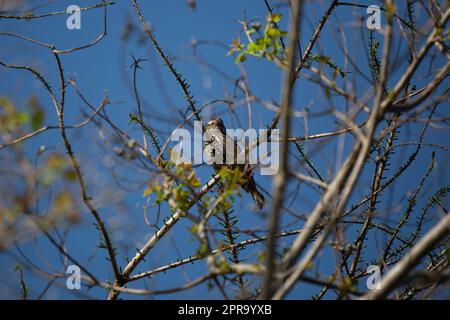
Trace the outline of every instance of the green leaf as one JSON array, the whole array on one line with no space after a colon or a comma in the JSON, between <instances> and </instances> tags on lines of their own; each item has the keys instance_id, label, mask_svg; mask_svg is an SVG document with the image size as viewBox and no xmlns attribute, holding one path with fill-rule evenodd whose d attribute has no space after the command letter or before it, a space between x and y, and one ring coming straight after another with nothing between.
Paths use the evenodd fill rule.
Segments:
<instances>
[{"instance_id":1,"label":"green leaf","mask_svg":"<svg viewBox=\"0 0 450 320\"><path fill-rule=\"evenodd\" d=\"M249 35L249 36L255 32L256 32L256 30L252 28L246 31L247 35Z\"/></svg>"},{"instance_id":2,"label":"green leaf","mask_svg":"<svg viewBox=\"0 0 450 320\"><path fill-rule=\"evenodd\" d=\"M279 29L277 28L270 28L267 30L267 34L272 37L280 37L281 35L281 33Z\"/></svg>"},{"instance_id":3,"label":"green leaf","mask_svg":"<svg viewBox=\"0 0 450 320\"><path fill-rule=\"evenodd\" d=\"M150 188L145 189L143 193L143 197L146 197L153 193L153 188L149 187Z\"/></svg>"},{"instance_id":4,"label":"green leaf","mask_svg":"<svg viewBox=\"0 0 450 320\"><path fill-rule=\"evenodd\" d=\"M232 54L237 51L238 51L238 48L234 47L232 48L227 52L226 56L228 56Z\"/></svg>"},{"instance_id":5,"label":"green leaf","mask_svg":"<svg viewBox=\"0 0 450 320\"><path fill-rule=\"evenodd\" d=\"M241 63L245 61L246 59L246 57L244 53L240 53L236 58L235 61L236 65L237 63Z\"/></svg>"},{"instance_id":6,"label":"green leaf","mask_svg":"<svg viewBox=\"0 0 450 320\"><path fill-rule=\"evenodd\" d=\"M36 110L38 111L33 112L31 116L31 126L33 130L35 130L39 129L42 125L44 119L45 113L41 110Z\"/></svg>"},{"instance_id":7,"label":"green leaf","mask_svg":"<svg viewBox=\"0 0 450 320\"><path fill-rule=\"evenodd\" d=\"M30 115L28 113L20 111L16 115L16 119L18 126L24 125L30 121Z\"/></svg>"},{"instance_id":8,"label":"green leaf","mask_svg":"<svg viewBox=\"0 0 450 320\"><path fill-rule=\"evenodd\" d=\"M272 14L270 17L270 19L271 21L276 23L280 21L282 16L281 14Z\"/></svg>"}]
</instances>

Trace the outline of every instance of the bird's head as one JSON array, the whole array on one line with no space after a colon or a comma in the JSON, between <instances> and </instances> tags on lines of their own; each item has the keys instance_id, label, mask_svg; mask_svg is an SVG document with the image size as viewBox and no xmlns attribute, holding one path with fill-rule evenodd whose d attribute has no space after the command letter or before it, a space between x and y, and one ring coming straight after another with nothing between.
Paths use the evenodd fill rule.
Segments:
<instances>
[{"instance_id":1,"label":"bird's head","mask_svg":"<svg viewBox=\"0 0 450 320\"><path fill-rule=\"evenodd\" d=\"M206 130L211 129L218 129L223 132L225 132L226 131L224 123L222 119L216 117L214 118L208 122L206 126Z\"/></svg>"}]
</instances>

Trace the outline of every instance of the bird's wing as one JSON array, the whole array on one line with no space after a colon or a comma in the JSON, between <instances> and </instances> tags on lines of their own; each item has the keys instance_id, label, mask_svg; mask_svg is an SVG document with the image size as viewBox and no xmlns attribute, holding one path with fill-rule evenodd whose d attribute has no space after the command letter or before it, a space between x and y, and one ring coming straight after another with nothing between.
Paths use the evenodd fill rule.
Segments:
<instances>
[{"instance_id":1,"label":"bird's wing","mask_svg":"<svg viewBox=\"0 0 450 320\"><path fill-rule=\"evenodd\" d=\"M227 135L226 138L226 150L225 159L227 164L236 164L237 162L237 156L241 151L241 149L236 141Z\"/></svg>"}]
</instances>

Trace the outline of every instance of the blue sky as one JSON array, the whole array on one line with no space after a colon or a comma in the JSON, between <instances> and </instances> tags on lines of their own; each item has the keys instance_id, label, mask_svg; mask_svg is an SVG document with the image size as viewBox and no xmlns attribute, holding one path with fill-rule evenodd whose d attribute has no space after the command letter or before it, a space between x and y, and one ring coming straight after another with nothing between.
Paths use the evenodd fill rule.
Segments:
<instances>
[{"instance_id":1,"label":"blue sky","mask_svg":"<svg viewBox=\"0 0 450 320\"><path fill-rule=\"evenodd\" d=\"M128 113L137 111L131 84L132 71L128 69L132 62L132 57L147 59L138 72L138 88L143 104L144 117L157 131L163 142L181 119L179 112L187 108L182 91L148 42L141 46L134 35L126 44L121 39L124 24L129 18L139 28L138 20L129 1L119 0L108 11L108 35L98 44L88 49L61 56L65 74L76 79L80 91L96 107L107 92L114 104L108 107L108 113L116 125L140 140L140 134L128 121ZM234 81L243 74L233 57L226 56L227 48L213 43L198 45L194 56L191 44L196 41L215 41L227 45L238 36L241 26L235 19L256 18L262 21L268 12L263 1L238 0L216 1L197 1L197 10L191 10L185 0L140 1L141 9L161 46L190 85L192 93L200 106L214 100L233 95ZM144 222L142 207L146 201L142 196L147 173L120 166L119 174L128 179L142 182L142 187L125 192L115 185L106 164L115 158L110 146L103 145L97 128L90 125L81 131L70 131L69 136L84 171L86 180L103 217L112 230L119 224L121 230L113 231L113 238L119 244L131 244L126 247L120 246L119 262L123 267L126 255L134 255L136 246L145 242L153 233ZM0 31L20 34L40 41L54 44L60 49L75 47L90 41L103 32L103 9L96 9L81 13L81 30L67 30L66 15L28 21L0 20ZM66 244L69 251L101 280L112 280L112 270L105 260L105 252L96 248L98 236L89 213L83 208L82 221L70 230ZM31 95L37 95L47 112L45 124L57 124L57 118L47 94L40 83L31 76L20 71L1 68L0 73L0 96L10 97L17 106L24 106ZM13 64L33 65L43 73L56 89L59 83L54 60L48 49L7 37L1 37L0 60ZM190 222L182 220L145 260L137 271L143 271L195 253L196 245L188 231ZM283 73L274 64L254 58L246 60L244 65L251 91L262 99L279 101ZM366 9L341 7L336 10L333 22L340 21L343 25L351 55L357 58L360 68L369 76L361 33L368 37L368 31L357 26ZM344 145L345 153L350 149L353 137L334 138L327 144L305 143L305 149L325 177L331 177L342 159L336 156L337 147ZM296 85L294 107L295 111L325 111L327 103L321 88L305 80L299 80ZM11 248L5 252L0 252L0 298L15 298L19 296L18 274L13 271L17 249ZM200 261L146 281L148 286L160 289L174 287L205 273L205 261ZM415 187L409 183L422 176L428 164L431 150L425 150L413 166L399 181L391 196L406 203L405 195ZM21 245L22 251L44 266L46 260L61 271L61 262L55 249L42 237L36 242L28 242ZM254 211L250 197L245 194L235 202L239 220L238 227L244 229L266 225L265 218ZM421 207L433 192L448 179L448 154L437 150L438 167L420 199L417 208ZM331 119L309 118L306 127L304 118L295 118L293 122L294 136L325 132L338 127ZM345 66L344 55L336 43L335 30L326 27L314 52L321 52L332 57L336 65ZM313 25L317 24L328 2L318 1L308 7L301 29L301 47L305 48ZM26 152L32 156L42 144L63 150L61 139L57 131L49 131L24 143ZM301 215L310 212L319 194L302 185L299 199L289 206ZM66 123L80 122L81 110L89 110L70 88L67 94ZM216 289L210 293L204 285L190 290L155 298L222 298ZM253 127L264 128L270 121L274 113L253 102ZM205 119L217 114L222 116L229 127L238 126L224 103L204 110ZM48 283L25 269L25 279L31 290L30 297L35 299ZM81 8L97 2L91 1L62 1L54 2L38 11L39 13L64 10L69 4L78 4ZM321 289L301 283L288 298L309 298ZM426 136L426 141L448 146L447 132L431 128ZM335 261L334 253L327 249L319 259L321 272L331 272ZM54 284L44 297L70 299L80 297ZM352 199L357 199L368 192L372 176L363 175ZM422 124L407 125L401 135L415 140ZM405 161L412 149L405 148L397 153L392 163L395 168ZM251 261L256 260L263 246L253 246L241 253ZM105 290L96 288L89 290L83 288L82 292L94 298L105 298ZM247 123L247 111L245 105L234 111L244 127ZM271 191L271 177L257 177L257 182L267 191ZM366 91L371 85L359 76L356 82L359 94ZM285 213L282 223L288 231L299 227L301 223L285 226L294 219ZM205 183L213 171L202 166L197 172ZM274 10L283 13L281 28L286 30L287 8L283 6ZM379 239L373 239L369 251L375 253L382 248ZM404 69L400 63L393 71L393 80L397 79ZM156 111L170 121L169 125L155 117ZM286 246L292 241L291 237L279 241ZM42 1L30 1L30 8ZM130 285L143 288L142 282ZM338 105L342 100L332 99ZM220 68L220 72L207 64ZM417 79L417 87L421 85L421 80ZM133 297L125 294L121 298Z\"/></svg>"}]
</instances>

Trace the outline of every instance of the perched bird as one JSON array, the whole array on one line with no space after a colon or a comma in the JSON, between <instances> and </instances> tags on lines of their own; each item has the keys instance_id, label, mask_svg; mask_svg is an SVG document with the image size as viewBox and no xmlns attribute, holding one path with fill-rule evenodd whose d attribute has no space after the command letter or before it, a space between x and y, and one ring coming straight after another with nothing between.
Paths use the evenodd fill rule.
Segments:
<instances>
[{"instance_id":1,"label":"perched bird","mask_svg":"<svg viewBox=\"0 0 450 320\"><path fill-rule=\"evenodd\" d=\"M246 171L244 178L245 182L241 186L245 192L250 193L259 209L263 208L265 201L264 196L257 190L256 183L253 176L253 172L251 170L247 170L248 166L244 163L238 165L237 156L241 151L236 141L228 136L223 121L219 118L215 118L208 122L205 128L204 141L205 153L208 159L209 163L213 166L215 170L219 170L223 166L233 169L237 167Z\"/></svg>"}]
</instances>

